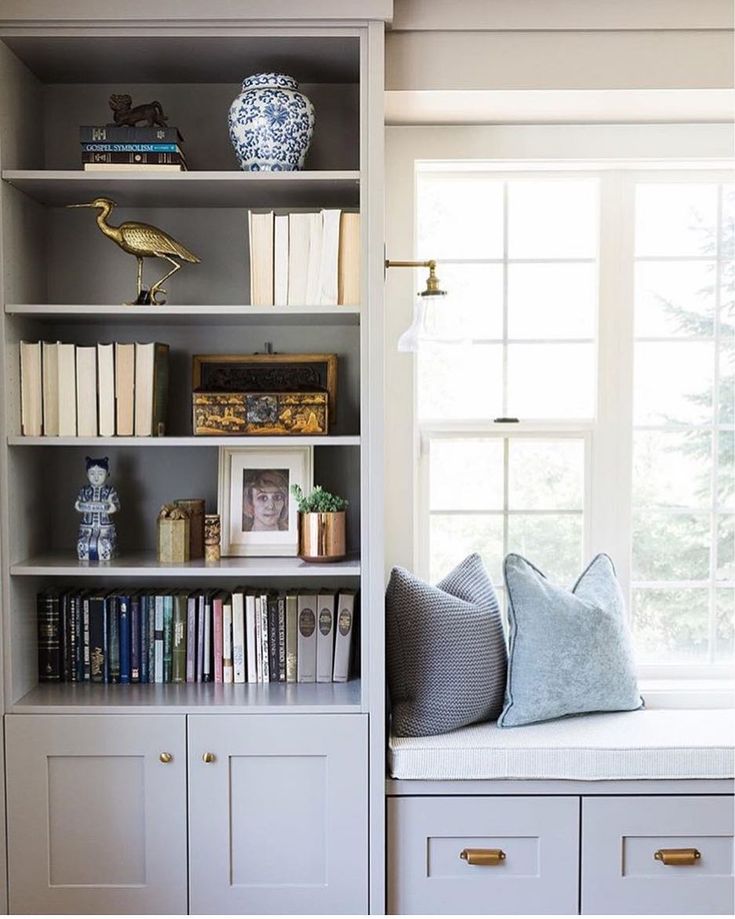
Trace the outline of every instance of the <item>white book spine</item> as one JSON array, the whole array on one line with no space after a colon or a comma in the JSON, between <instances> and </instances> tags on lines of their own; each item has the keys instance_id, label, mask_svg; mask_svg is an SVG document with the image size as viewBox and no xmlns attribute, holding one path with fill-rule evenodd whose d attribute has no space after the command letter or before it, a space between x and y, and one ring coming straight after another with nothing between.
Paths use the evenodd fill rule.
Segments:
<instances>
[{"instance_id":1,"label":"white book spine","mask_svg":"<svg viewBox=\"0 0 735 919\"><path fill-rule=\"evenodd\" d=\"M318 303L324 305L336 305L338 300L338 260L339 252L340 210L327 209L322 211L322 241L319 276L319 298Z\"/></svg>"},{"instance_id":2,"label":"white book spine","mask_svg":"<svg viewBox=\"0 0 735 919\"><path fill-rule=\"evenodd\" d=\"M110 344L97 344L98 403L98 427L100 436L106 437L115 436L115 386L114 363L114 346Z\"/></svg>"},{"instance_id":3,"label":"white book spine","mask_svg":"<svg viewBox=\"0 0 735 919\"><path fill-rule=\"evenodd\" d=\"M42 379L43 401L43 432L45 436L58 436L59 432L58 366L58 343L42 342Z\"/></svg>"},{"instance_id":4,"label":"white book spine","mask_svg":"<svg viewBox=\"0 0 735 919\"><path fill-rule=\"evenodd\" d=\"M76 350L74 344L62 344L58 345L58 387L59 409L59 436L77 436L76 389Z\"/></svg>"},{"instance_id":5,"label":"white book spine","mask_svg":"<svg viewBox=\"0 0 735 919\"><path fill-rule=\"evenodd\" d=\"M307 272L308 274L311 215L307 213L291 213L289 217L289 251L288 274L288 305L306 305Z\"/></svg>"},{"instance_id":6,"label":"white book spine","mask_svg":"<svg viewBox=\"0 0 735 919\"><path fill-rule=\"evenodd\" d=\"M232 595L232 648L234 675L234 683L245 683L245 641L244 618L244 598L242 593L238 592Z\"/></svg>"},{"instance_id":7,"label":"white book spine","mask_svg":"<svg viewBox=\"0 0 735 919\"><path fill-rule=\"evenodd\" d=\"M335 593L326 591L318 594L317 647L316 682L332 682L333 672L333 662L335 607Z\"/></svg>"},{"instance_id":8,"label":"white book spine","mask_svg":"<svg viewBox=\"0 0 735 919\"><path fill-rule=\"evenodd\" d=\"M222 637L223 657L223 683L234 683L233 649L233 638L232 625L233 619L232 600L224 601L223 608L223 633ZM241 670L243 669L241 659Z\"/></svg>"},{"instance_id":9,"label":"white book spine","mask_svg":"<svg viewBox=\"0 0 735 919\"><path fill-rule=\"evenodd\" d=\"M316 672L316 612L317 596L313 594L299 594L298 607L298 639L297 662L297 679L298 683L315 682Z\"/></svg>"},{"instance_id":10,"label":"white book spine","mask_svg":"<svg viewBox=\"0 0 735 919\"><path fill-rule=\"evenodd\" d=\"M247 667L247 683L254 683L258 682L257 660L256 648L257 644L256 632L255 597L252 593L245 597L245 621L246 643Z\"/></svg>"},{"instance_id":11,"label":"white book spine","mask_svg":"<svg viewBox=\"0 0 735 919\"><path fill-rule=\"evenodd\" d=\"M334 658L333 682L345 682L349 680L355 613L355 594L351 591L345 591L338 595Z\"/></svg>"},{"instance_id":12,"label":"white book spine","mask_svg":"<svg viewBox=\"0 0 735 919\"><path fill-rule=\"evenodd\" d=\"M98 436L98 427L96 346L84 347L78 346L76 350L77 419L77 427L79 436Z\"/></svg>"},{"instance_id":13,"label":"white book spine","mask_svg":"<svg viewBox=\"0 0 735 919\"><path fill-rule=\"evenodd\" d=\"M289 215L276 215L274 231L274 306L286 306L288 302L288 279L289 257Z\"/></svg>"},{"instance_id":14,"label":"white book spine","mask_svg":"<svg viewBox=\"0 0 735 919\"><path fill-rule=\"evenodd\" d=\"M41 342L32 343L20 341L21 404L21 429L24 436L41 436L43 420L43 394Z\"/></svg>"},{"instance_id":15,"label":"white book spine","mask_svg":"<svg viewBox=\"0 0 735 919\"><path fill-rule=\"evenodd\" d=\"M312 306L319 304L321 256L322 244L322 218L320 213L309 214L309 253L307 269L305 296L305 304Z\"/></svg>"}]
</instances>

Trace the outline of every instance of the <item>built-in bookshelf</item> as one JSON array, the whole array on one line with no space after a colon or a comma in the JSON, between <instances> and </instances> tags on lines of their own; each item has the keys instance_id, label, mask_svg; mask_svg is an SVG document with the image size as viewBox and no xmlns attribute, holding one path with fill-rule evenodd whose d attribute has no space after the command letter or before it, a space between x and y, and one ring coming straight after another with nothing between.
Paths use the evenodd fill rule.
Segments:
<instances>
[{"instance_id":1,"label":"built-in bookshelf","mask_svg":"<svg viewBox=\"0 0 735 919\"><path fill-rule=\"evenodd\" d=\"M114 21L98 20L99 4L79 0L63 11L46 5L0 13L0 269L2 273L0 352L3 409L0 427L0 565L3 659L2 695L14 763L41 750L73 758L81 775L97 762L154 763L169 788L184 790L174 804L154 771L145 773L146 841L146 883L118 886L101 877L87 888L46 887L50 846L26 833L9 852L11 912L183 912L321 912L366 912L383 910L383 794L384 734L382 497L383 123L383 20L386 4L369 0L353 22L337 2L298 11L299 20L268 20L268 5L214 3L206 8L186 0L172 13L115 11ZM40 591L85 588L202 590L347 588L360 594L354 677L343 684L55 684L38 682L36 598ZM161 505L177 497L204 497L208 513L217 509L218 452L222 446L296 446L313 448L314 481L348 498L347 559L317 568L294 558L224 558L215 563L160 564L156 554L156 519ZM203 886L193 866L208 863L216 849L195 826L201 801L199 739L212 729L222 739L215 751L218 761L230 754L308 771L324 762L324 803L303 813L305 837L318 814L351 813L350 834L332 822L324 843L327 884L219 884L216 868ZM21 436L19 342L62 341L85 347L98 342L162 341L170 346L170 399L165 437L33 437ZM267 351L338 355L337 415L325 437L194 437L191 424L192 355ZM252 306L249 280L248 211L258 209L281 213L329 208L360 212L361 292L359 305ZM290 73L316 107L316 129L305 169L297 174L239 172L227 133L226 114L244 76L264 70ZM108 121L110 93L132 92L135 104L157 98L185 138L189 172L83 172L79 164L79 126ZM100 236L91 212L64 207L103 195L117 202L112 223L137 219L163 227L202 259L172 277L165 306L122 306L135 290L135 261ZM119 556L106 565L85 565L76 559L74 499L84 477L84 456L109 455L112 481L120 495ZM27 823L24 805L48 797L29 786L25 768L8 767L8 829ZM283 843L277 821L253 829L263 846ZM188 825L192 828L188 852L177 850L168 827ZM206 827L237 824L205 804ZM233 791L252 787L232 772ZM201 775L213 783L220 774L215 767ZM256 736L262 747L244 749ZM150 749L135 746L150 736ZM0 888L5 862L0 852Z\"/></svg>"}]
</instances>

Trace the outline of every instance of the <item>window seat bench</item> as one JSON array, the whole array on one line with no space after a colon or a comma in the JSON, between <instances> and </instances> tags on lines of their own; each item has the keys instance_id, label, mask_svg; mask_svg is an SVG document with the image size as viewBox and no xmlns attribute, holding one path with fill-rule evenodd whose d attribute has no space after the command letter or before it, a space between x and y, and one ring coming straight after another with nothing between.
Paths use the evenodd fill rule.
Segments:
<instances>
[{"instance_id":1,"label":"window seat bench","mask_svg":"<svg viewBox=\"0 0 735 919\"><path fill-rule=\"evenodd\" d=\"M589 715L511 729L482 724L435 737L390 739L387 790L388 852L388 912L395 914L733 914L733 776L735 772L735 711L724 709L694 710L646 709L635 712Z\"/></svg>"},{"instance_id":2,"label":"window seat bench","mask_svg":"<svg viewBox=\"0 0 735 919\"><path fill-rule=\"evenodd\" d=\"M522 727L500 729L493 723L479 724L442 735L416 738L391 737L389 744L389 765L392 778L402 780L534 779L603 780L656 779L725 779L735 777L735 711L728 709L702 710L643 709L634 712L608 713L573 717Z\"/></svg>"}]
</instances>

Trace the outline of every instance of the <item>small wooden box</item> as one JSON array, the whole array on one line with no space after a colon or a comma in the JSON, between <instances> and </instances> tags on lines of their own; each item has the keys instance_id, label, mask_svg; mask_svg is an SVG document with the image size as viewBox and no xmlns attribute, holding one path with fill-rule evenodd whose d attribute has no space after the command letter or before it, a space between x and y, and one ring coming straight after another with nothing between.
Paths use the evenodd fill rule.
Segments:
<instances>
[{"instance_id":1,"label":"small wooden box","mask_svg":"<svg viewBox=\"0 0 735 919\"><path fill-rule=\"evenodd\" d=\"M158 518L158 562L166 564L176 564L190 561L190 520L186 517L178 519L164 518Z\"/></svg>"},{"instance_id":2,"label":"small wooden box","mask_svg":"<svg viewBox=\"0 0 735 919\"><path fill-rule=\"evenodd\" d=\"M328 392L308 392L194 392L193 397L193 430L195 435L203 436L212 435L319 435L328 433Z\"/></svg>"}]
</instances>

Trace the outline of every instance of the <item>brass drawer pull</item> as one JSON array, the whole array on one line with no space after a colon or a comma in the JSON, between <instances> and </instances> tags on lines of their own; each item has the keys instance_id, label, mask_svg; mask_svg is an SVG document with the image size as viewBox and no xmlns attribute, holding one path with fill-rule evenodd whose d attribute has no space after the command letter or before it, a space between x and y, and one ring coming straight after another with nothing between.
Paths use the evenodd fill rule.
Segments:
<instances>
[{"instance_id":1,"label":"brass drawer pull","mask_svg":"<svg viewBox=\"0 0 735 919\"><path fill-rule=\"evenodd\" d=\"M205 764L209 764L214 762L216 758L214 753L209 752L205 752L202 756L202 760Z\"/></svg>"},{"instance_id":2,"label":"brass drawer pull","mask_svg":"<svg viewBox=\"0 0 735 919\"><path fill-rule=\"evenodd\" d=\"M501 849L490 849L466 848L459 853L460 859L465 860L469 865L486 866L492 866L497 865L504 861L506 857L505 852Z\"/></svg>"},{"instance_id":3,"label":"brass drawer pull","mask_svg":"<svg viewBox=\"0 0 735 919\"><path fill-rule=\"evenodd\" d=\"M670 866L679 866L694 865L701 857L701 853L695 848L684 848L680 849L659 849L654 854L654 859L660 861L665 865Z\"/></svg>"},{"instance_id":4,"label":"brass drawer pull","mask_svg":"<svg viewBox=\"0 0 735 919\"><path fill-rule=\"evenodd\" d=\"M167 764L171 763L173 759L173 755L169 752L160 752L159 759L162 764Z\"/></svg>"}]
</instances>

